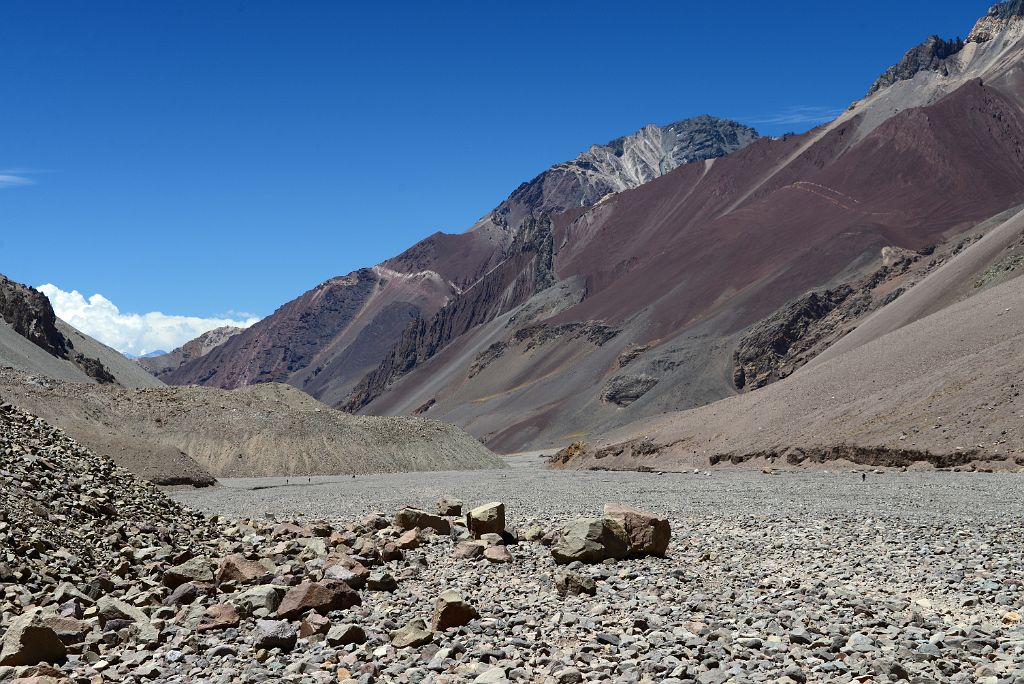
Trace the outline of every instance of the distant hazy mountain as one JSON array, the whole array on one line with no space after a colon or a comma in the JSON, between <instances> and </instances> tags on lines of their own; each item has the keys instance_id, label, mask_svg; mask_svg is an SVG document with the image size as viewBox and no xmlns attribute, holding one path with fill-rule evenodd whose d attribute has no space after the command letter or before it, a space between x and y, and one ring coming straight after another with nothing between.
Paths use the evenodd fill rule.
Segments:
<instances>
[{"instance_id":1,"label":"distant hazy mountain","mask_svg":"<svg viewBox=\"0 0 1024 684\"><path fill-rule=\"evenodd\" d=\"M138 357L128 357L135 359L136 363L158 378L174 371L190 359L200 357L228 339L242 331L241 327L223 326L207 332L177 348L170 352L160 350Z\"/></svg>"}]
</instances>

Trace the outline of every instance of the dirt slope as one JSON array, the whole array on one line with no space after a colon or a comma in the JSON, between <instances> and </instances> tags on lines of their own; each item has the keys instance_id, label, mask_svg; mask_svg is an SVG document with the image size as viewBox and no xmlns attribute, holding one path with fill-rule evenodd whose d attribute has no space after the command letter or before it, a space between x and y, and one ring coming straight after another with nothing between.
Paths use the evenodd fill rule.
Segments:
<instances>
[{"instance_id":1,"label":"dirt slope","mask_svg":"<svg viewBox=\"0 0 1024 684\"><path fill-rule=\"evenodd\" d=\"M595 441L582 453L565 459L573 467L645 467L667 469L705 466L719 462L795 464L841 459L874 465L906 465L920 461L948 467L981 460L994 467L1013 467L1024 462L1024 400L1021 396L1024 357L1024 278L1015 278L801 370L786 379L749 394L730 398L690 411L651 418L626 427ZM949 285L960 264L953 262L921 284L921 292L935 292ZM899 299L877 317L895 317L917 310L918 303L908 298L905 307Z\"/></svg>"},{"instance_id":2,"label":"dirt slope","mask_svg":"<svg viewBox=\"0 0 1024 684\"><path fill-rule=\"evenodd\" d=\"M140 389L66 383L0 369L0 397L47 420L93 450L141 476L161 484L204 484L214 476L316 475L429 470L452 470L502 467L502 461L461 429L418 418L360 418L334 411L290 386L271 384L229 391L201 387Z\"/></svg>"}]
</instances>

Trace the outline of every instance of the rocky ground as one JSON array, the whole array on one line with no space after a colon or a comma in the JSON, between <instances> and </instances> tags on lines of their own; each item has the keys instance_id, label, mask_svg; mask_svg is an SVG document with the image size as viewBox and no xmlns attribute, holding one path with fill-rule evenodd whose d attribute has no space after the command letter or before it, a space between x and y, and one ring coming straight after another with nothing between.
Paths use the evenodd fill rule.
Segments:
<instances>
[{"instance_id":1,"label":"rocky ground","mask_svg":"<svg viewBox=\"0 0 1024 684\"><path fill-rule=\"evenodd\" d=\"M47 684L59 682L558 682L1024 682L1024 590L1020 475L971 473L811 474L770 475L737 471L667 475L542 471L534 458L519 458L511 470L315 479L311 482L229 481L227 487L174 494L177 498L218 515L211 519L195 514L31 417L8 406L0 409L0 476L2 480L0 681ZM630 551L660 552L657 520L602 511L602 504L617 499L650 510L672 526L666 554L624 558ZM454 496L473 506L497 499L506 505L473 511L471 532Z\"/></svg>"}]
</instances>

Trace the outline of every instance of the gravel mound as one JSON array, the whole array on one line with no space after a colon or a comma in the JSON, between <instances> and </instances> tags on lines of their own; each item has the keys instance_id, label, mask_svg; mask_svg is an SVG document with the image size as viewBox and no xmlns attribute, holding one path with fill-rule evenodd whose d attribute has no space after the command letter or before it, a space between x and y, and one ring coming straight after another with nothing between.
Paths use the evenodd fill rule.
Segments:
<instances>
[{"instance_id":1,"label":"gravel mound","mask_svg":"<svg viewBox=\"0 0 1024 684\"><path fill-rule=\"evenodd\" d=\"M96 453L106 455L130 471L159 484L211 484L213 476L293 476L487 468L501 467L502 461L464 431L441 423L418 418L355 417L333 410L288 385L264 384L231 391L199 387L168 387L141 389L67 383L0 369L0 396L62 428Z\"/></svg>"}]
</instances>

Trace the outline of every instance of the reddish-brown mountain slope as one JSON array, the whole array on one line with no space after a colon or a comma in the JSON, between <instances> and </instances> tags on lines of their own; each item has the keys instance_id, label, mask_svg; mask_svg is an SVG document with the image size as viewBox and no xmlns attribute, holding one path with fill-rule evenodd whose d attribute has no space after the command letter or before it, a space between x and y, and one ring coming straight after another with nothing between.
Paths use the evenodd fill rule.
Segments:
<instances>
[{"instance_id":1,"label":"reddish-brown mountain slope","mask_svg":"<svg viewBox=\"0 0 1024 684\"><path fill-rule=\"evenodd\" d=\"M509 254L521 223L535 214L568 207L588 206L610 193L641 184L692 160L720 157L749 143L758 136L754 130L731 121L705 116L660 127L652 125L605 145L595 145L572 161L559 164L519 187L508 199L464 234L436 233L383 264L328 281L293 300L256 325L201 356L196 356L159 376L170 384L202 384L226 389L262 382L286 382L334 405L349 396L355 383L380 364L393 365L396 344L407 350L430 344L424 335L412 343L404 338L417 326L423 327L450 298L474 286L477 302L494 294L499 299L484 306L489 310L506 310L517 296L526 299L534 292L508 295L480 288L480 283L493 285L515 268ZM463 306L463 314L447 317L469 327L488 317ZM444 343L462 332L445 331Z\"/></svg>"},{"instance_id":2,"label":"reddish-brown mountain slope","mask_svg":"<svg viewBox=\"0 0 1024 684\"><path fill-rule=\"evenodd\" d=\"M857 282L866 298L849 313L852 322L892 300L917 281L910 267L928 273L933 246L970 231L983 232L985 220L1024 201L1024 94L1019 67L1021 22L1016 16L983 40L972 40L941 69L912 74L873 94L834 122L802 136L760 141L723 159L688 165L635 189L610 196L589 209L579 209L554 220L553 263L559 283L516 308L480 319L480 324L422 354L378 369L361 382L349 407L380 415L420 412L464 426L495 448L507 451L551 446L609 430L643 417L706 403L736 392L733 354L744 332L815 289ZM456 297L424 328L437 328L454 310L483 305L471 291ZM939 249L946 256L957 251L955 243ZM912 255L888 262L894 253Z\"/></svg>"}]
</instances>

